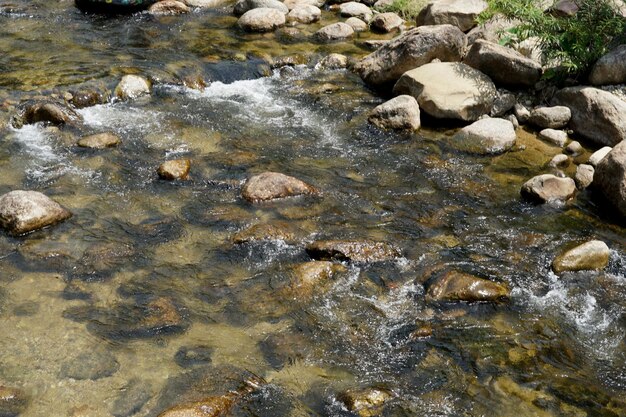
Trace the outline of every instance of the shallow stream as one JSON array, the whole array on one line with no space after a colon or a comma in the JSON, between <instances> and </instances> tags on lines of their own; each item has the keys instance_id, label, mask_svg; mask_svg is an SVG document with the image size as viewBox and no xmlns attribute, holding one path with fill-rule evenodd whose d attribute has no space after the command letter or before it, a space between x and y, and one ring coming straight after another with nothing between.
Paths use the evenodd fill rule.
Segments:
<instances>
[{"instance_id":1,"label":"shallow stream","mask_svg":"<svg viewBox=\"0 0 626 417\"><path fill-rule=\"evenodd\" d=\"M144 15L105 17L80 13L70 0L0 0L0 100L5 111L0 113L0 194L16 189L41 190L73 212L72 220L18 239L0 234L0 385L19 387L28 394L29 404L21 416L156 416L168 406L234 389L249 372L266 379L261 389L238 402L231 416L353 416L337 398L344 390L380 386L394 395L378 412L384 416L626 416L626 229L585 191L565 206L534 206L520 200L519 187L531 176L546 172L546 163L562 150L539 141L533 133L519 129L517 149L498 157L477 157L456 151L447 140L456 127L427 126L414 135L384 133L367 124L366 114L383 99L347 70L328 71L305 65L272 69L267 59L288 56L313 62L331 51L357 58L368 53L360 38L345 44L322 45L307 41L311 32L338 17L325 10L322 23L276 34L250 35L238 31L228 9L196 11L186 16L155 17ZM154 80L153 95L129 102L111 102L81 109L82 125L59 129L34 124L16 130L8 125L11 106L24 98L92 88L111 89L123 74L139 73ZM288 291L293 266L309 260L304 246L315 239L366 239L394 243L403 255L392 261L368 264L346 263L345 270L307 294ZM424 301L423 281L441 265L506 283L513 290L510 302L501 304L434 304ZM322 194L252 205L241 198L241 185L250 175L273 170L298 177L320 189ZM553 275L549 266L565 245L593 238L605 241L612 250L607 270ZM171 183L157 179L156 169L162 161L179 156L192 159L191 180ZM80 135L112 130L123 139L119 147L102 151L84 150L73 145ZM235 234L257 224L271 224L293 238L233 244ZM166 324L157 328L146 324L156 307ZM188 89L182 83L202 79L208 84L204 90ZM416 338L415 331L427 324L433 335Z\"/></svg>"}]
</instances>

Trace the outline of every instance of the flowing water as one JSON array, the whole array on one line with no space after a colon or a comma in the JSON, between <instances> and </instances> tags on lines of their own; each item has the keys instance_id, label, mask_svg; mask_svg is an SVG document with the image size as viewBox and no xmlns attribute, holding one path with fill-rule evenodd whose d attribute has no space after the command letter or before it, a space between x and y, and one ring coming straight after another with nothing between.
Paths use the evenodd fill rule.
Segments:
<instances>
[{"instance_id":1,"label":"flowing water","mask_svg":"<svg viewBox=\"0 0 626 417\"><path fill-rule=\"evenodd\" d=\"M80 13L70 0L0 1L0 100L4 101L0 122L0 194L16 189L41 190L75 213L71 221L19 238L0 235L0 385L22 388L30 400L22 416L155 416L172 405L234 390L247 373L261 375L268 383L236 403L231 416L351 416L338 395L347 389L382 386L393 395L377 413L389 416L626 416L626 284L625 229L585 192L565 206L531 206L518 198L523 181L546 170L545 164L561 150L540 142L532 133L518 130L520 147L499 157L477 157L457 152L446 140L455 128L431 127L412 135L386 134L367 125L366 112L383 101L350 72L321 70L304 65L271 70L266 59L299 54L314 62L326 53L338 51L357 58L368 53L360 41L326 46L307 41L309 33L338 16L325 10L323 22L290 34L247 35L238 31L228 10L196 11L190 15L158 18L145 15L106 17ZM109 89L126 73L140 73L155 80L153 95L129 102L109 102L79 110L84 120L78 127L61 129L34 124L16 130L7 124L13 104L24 98L92 88ZM401 247L402 257L382 263L345 264L345 270L307 294L288 291L293 266L308 260L305 243L325 238L383 240ZM431 271L443 265L506 283L513 290L510 303L434 305L425 301L423 283ZM250 175L269 170L294 175L321 189L321 195L257 204L246 203L240 196L241 185ZM553 275L550 261L565 245L593 238L605 241L613 251L606 271ZM191 180L174 183L159 180L155 171L161 161L179 156L192 159ZM233 243L233 235L256 224L271 224L289 232L294 239ZM80 134L113 131L123 139L119 147L103 151L84 150L73 145ZM188 89L180 82L190 78L207 80L205 90ZM428 323L433 335L416 338L415 330Z\"/></svg>"}]
</instances>

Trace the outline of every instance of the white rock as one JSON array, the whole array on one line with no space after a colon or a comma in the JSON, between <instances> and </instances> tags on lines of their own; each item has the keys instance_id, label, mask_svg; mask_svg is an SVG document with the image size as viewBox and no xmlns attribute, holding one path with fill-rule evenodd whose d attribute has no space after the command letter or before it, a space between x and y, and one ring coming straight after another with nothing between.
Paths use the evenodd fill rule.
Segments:
<instances>
[{"instance_id":1,"label":"white rock","mask_svg":"<svg viewBox=\"0 0 626 417\"><path fill-rule=\"evenodd\" d=\"M539 134L539 138L557 146L561 147L565 146L568 136L566 132L562 130L559 130L547 128L540 131Z\"/></svg>"},{"instance_id":2,"label":"white rock","mask_svg":"<svg viewBox=\"0 0 626 417\"><path fill-rule=\"evenodd\" d=\"M124 75L115 89L114 94L117 98L122 100L133 99L145 94L150 94L150 85L148 81L144 78L136 75Z\"/></svg>"},{"instance_id":3,"label":"white rock","mask_svg":"<svg viewBox=\"0 0 626 417\"><path fill-rule=\"evenodd\" d=\"M605 146L592 154L589 159L588 162L591 166L596 167L600 162L612 149L611 147L607 146Z\"/></svg>"},{"instance_id":4,"label":"white rock","mask_svg":"<svg viewBox=\"0 0 626 417\"><path fill-rule=\"evenodd\" d=\"M452 141L456 147L464 151L479 154L496 154L504 152L510 149L516 143L516 135L514 126L510 121L498 118L485 118L475 122L470 125L463 128L452 137Z\"/></svg>"}]
</instances>

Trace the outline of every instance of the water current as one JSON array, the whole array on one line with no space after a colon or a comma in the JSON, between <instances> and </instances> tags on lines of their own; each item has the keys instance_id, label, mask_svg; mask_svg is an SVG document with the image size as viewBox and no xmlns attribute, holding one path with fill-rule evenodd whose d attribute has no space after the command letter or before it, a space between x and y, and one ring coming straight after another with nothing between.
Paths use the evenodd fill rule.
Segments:
<instances>
[{"instance_id":1,"label":"water current","mask_svg":"<svg viewBox=\"0 0 626 417\"><path fill-rule=\"evenodd\" d=\"M322 45L309 41L309 35L323 24L338 20L336 12L325 10L322 22L293 33L250 35L238 31L229 9L197 10L186 16L97 16L76 11L71 0L51 1L0 0L0 162L0 194L19 188L43 191L75 214L71 220L17 239L0 234L0 385L21 388L30 399L21 416L155 416L173 404L227 392L251 372L266 380L260 390L245 397L229 413L236 416L353 416L339 399L344 390L379 386L393 394L376 415L393 416L626 416L626 230L586 191L564 206L532 206L519 199L519 186L531 176L546 172L546 164L560 149L540 141L531 131L518 130L519 147L498 157L478 157L457 151L447 140L456 126L427 125L415 134L384 133L367 124L367 112L384 100L348 70L321 70L313 64L327 52L342 52L356 59L368 53L363 36L346 44ZM110 89L126 73L139 73L154 80L153 95L128 102L111 101L79 110L84 122L72 129L30 125L17 129L8 124L12 106L24 98L89 88ZM310 259L303 248L315 239L366 239L393 243L403 251L401 257L381 263L344 263L344 270L306 294L288 290L294 266ZM511 301L501 304L435 304L425 301L423 284L430 272L446 266L502 282L512 289ZM251 174L274 170L298 177L320 189L322 194L252 205L241 198L241 185ZM603 271L553 275L549 264L564 246L593 238L605 241L612 250L609 266ZM156 166L176 156L192 159L191 180L171 183L157 179ZM79 135L111 131L122 138L121 146L101 152L75 147ZM292 237L233 244L236 234L258 224L271 224ZM286 56L312 63L273 69L266 61ZM190 77L206 81L203 91L182 85ZM166 326L150 327L155 309ZM432 335L417 338L416 331L427 324ZM585 143L585 157L596 148Z\"/></svg>"}]
</instances>

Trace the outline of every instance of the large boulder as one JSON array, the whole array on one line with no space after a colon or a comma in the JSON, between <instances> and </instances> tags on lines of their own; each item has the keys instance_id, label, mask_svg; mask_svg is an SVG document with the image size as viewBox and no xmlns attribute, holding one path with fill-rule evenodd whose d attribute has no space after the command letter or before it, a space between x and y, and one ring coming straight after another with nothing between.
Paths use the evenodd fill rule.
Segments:
<instances>
[{"instance_id":1,"label":"large boulder","mask_svg":"<svg viewBox=\"0 0 626 417\"><path fill-rule=\"evenodd\" d=\"M56 202L40 192L30 191L16 190L0 196L0 225L12 235L22 235L63 221L71 217L71 213Z\"/></svg>"},{"instance_id":2,"label":"large boulder","mask_svg":"<svg viewBox=\"0 0 626 417\"><path fill-rule=\"evenodd\" d=\"M510 292L508 288L502 284L461 272L455 271L451 271L438 278L427 287L426 298L435 301L445 301L452 302L456 301L479 302L497 302L505 300L509 298Z\"/></svg>"},{"instance_id":3,"label":"large boulder","mask_svg":"<svg viewBox=\"0 0 626 417\"><path fill-rule=\"evenodd\" d=\"M589 82L594 85L619 84L626 83L626 44L619 46L614 50L605 55L598 60L594 66L589 76Z\"/></svg>"},{"instance_id":4,"label":"large boulder","mask_svg":"<svg viewBox=\"0 0 626 417\"><path fill-rule=\"evenodd\" d=\"M314 259L331 261L334 260L360 262L377 262L395 259L401 255L400 251L392 245L384 242L362 241L340 240L325 240L321 241L316 241L306 246L307 253Z\"/></svg>"},{"instance_id":5,"label":"large boulder","mask_svg":"<svg viewBox=\"0 0 626 417\"><path fill-rule=\"evenodd\" d=\"M337 22L326 26L318 30L314 35L317 40L324 42L342 41L351 38L354 34L354 29L349 25L345 23L341 22Z\"/></svg>"},{"instance_id":6,"label":"large boulder","mask_svg":"<svg viewBox=\"0 0 626 417\"><path fill-rule=\"evenodd\" d=\"M434 58L445 62L461 60L466 46L466 36L457 28L450 25L443 25L439 26L425 26L413 29L408 31L394 40L385 44L375 51L361 60L354 68L364 81L370 84L379 86L395 82L407 71L431 62Z\"/></svg>"},{"instance_id":7,"label":"large boulder","mask_svg":"<svg viewBox=\"0 0 626 417\"><path fill-rule=\"evenodd\" d=\"M554 99L555 104L569 107L572 114L569 126L578 134L599 144L609 146L615 145L626 139L626 103L611 93L591 87L570 87L558 91Z\"/></svg>"},{"instance_id":8,"label":"large boulder","mask_svg":"<svg viewBox=\"0 0 626 417\"><path fill-rule=\"evenodd\" d=\"M626 141L622 141L611 150L598 164L595 170L593 184L604 196L607 200L615 206L624 217L626 217Z\"/></svg>"},{"instance_id":9,"label":"large boulder","mask_svg":"<svg viewBox=\"0 0 626 417\"><path fill-rule=\"evenodd\" d=\"M296 178L275 172L267 172L250 177L242 187L242 196L247 200L253 202L269 200L273 199L306 194L314 194L318 191L315 188Z\"/></svg>"},{"instance_id":10,"label":"large boulder","mask_svg":"<svg viewBox=\"0 0 626 417\"><path fill-rule=\"evenodd\" d=\"M521 194L523 198L532 202L542 204L542 203L563 202L573 197L576 191L575 181L570 178L563 178L550 174L544 174L532 178L525 183L521 189Z\"/></svg>"},{"instance_id":11,"label":"large boulder","mask_svg":"<svg viewBox=\"0 0 626 417\"><path fill-rule=\"evenodd\" d=\"M481 154L498 154L509 150L516 143L516 135L514 126L510 121L498 118L486 118L477 121L463 128L452 137L452 141L456 148L460 149L466 152Z\"/></svg>"},{"instance_id":12,"label":"large boulder","mask_svg":"<svg viewBox=\"0 0 626 417\"><path fill-rule=\"evenodd\" d=\"M466 32L476 25L476 19L487 7L487 2L483 0L436 0L430 2L419 14L417 18L417 26L428 25L435 25L450 24L458 27L461 31Z\"/></svg>"},{"instance_id":13,"label":"large boulder","mask_svg":"<svg viewBox=\"0 0 626 417\"><path fill-rule=\"evenodd\" d=\"M475 121L485 114L489 114L496 97L496 88L490 79L481 72L462 63L446 63L442 62L427 64L404 73L393 88L394 94L407 94L416 98L422 110L433 117L445 119L457 119L465 121Z\"/></svg>"},{"instance_id":14,"label":"large boulder","mask_svg":"<svg viewBox=\"0 0 626 417\"><path fill-rule=\"evenodd\" d=\"M565 271L596 270L605 268L608 264L610 255L610 251L606 243L598 240L592 240L575 247L575 248L568 250L555 258L552 264L552 268L557 274Z\"/></svg>"},{"instance_id":15,"label":"large boulder","mask_svg":"<svg viewBox=\"0 0 626 417\"><path fill-rule=\"evenodd\" d=\"M344 3L339 6L340 15L344 17L356 17L366 22L368 22L372 19L373 13L371 9L367 6L365 4L353 1L349 1L351 2Z\"/></svg>"},{"instance_id":16,"label":"large boulder","mask_svg":"<svg viewBox=\"0 0 626 417\"><path fill-rule=\"evenodd\" d=\"M285 13L274 8L263 7L252 9L244 13L239 19L237 23L239 27L246 31L253 32L269 32L285 25L286 21Z\"/></svg>"},{"instance_id":17,"label":"large boulder","mask_svg":"<svg viewBox=\"0 0 626 417\"><path fill-rule=\"evenodd\" d=\"M246 13L247 11L258 8L269 8L276 9L286 15L289 11L288 7L285 4L278 0L239 0L234 6L233 12L236 16L240 16Z\"/></svg>"},{"instance_id":18,"label":"large boulder","mask_svg":"<svg viewBox=\"0 0 626 417\"><path fill-rule=\"evenodd\" d=\"M515 50L490 42L483 40L477 40L471 47L466 56L463 62L472 67L479 70L487 75L497 84L518 87L530 87L535 85L539 80L542 73L542 69L540 64L533 60L525 57Z\"/></svg>"},{"instance_id":19,"label":"large boulder","mask_svg":"<svg viewBox=\"0 0 626 417\"><path fill-rule=\"evenodd\" d=\"M419 129L421 125L420 118L420 111L418 103L414 97L406 95L400 95L380 105L373 109L368 118L369 122L380 128L386 129L403 130L413 131Z\"/></svg>"}]
</instances>

